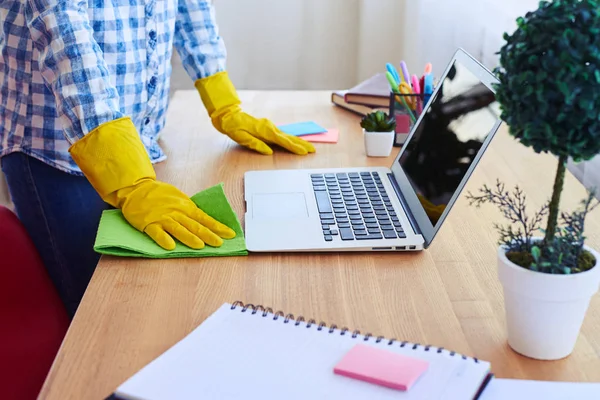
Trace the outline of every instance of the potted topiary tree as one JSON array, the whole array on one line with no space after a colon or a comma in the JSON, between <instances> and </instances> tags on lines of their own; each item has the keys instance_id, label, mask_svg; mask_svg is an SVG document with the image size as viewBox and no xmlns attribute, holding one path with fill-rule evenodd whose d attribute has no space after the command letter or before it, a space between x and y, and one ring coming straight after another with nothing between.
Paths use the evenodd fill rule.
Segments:
<instances>
[{"instance_id":1,"label":"potted topiary tree","mask_svg":"<svg viewBox=\"0 0 600 400\"><path fill-rule=\"evenodd\" d=\"M496 96L501 108L501 117L509 127L510 134L537 153L548 152L556 156L558 163L550 202L530 217L526 215L525 196L518 187L509 193L499 181L494 188L484 186L477 195L469 194L470 202L478 206L486 202L495 204L515 226L497 226L500 234L498 257L499 279L503 285L509 345L517 352L536 359L558 359L569 355L574 347L591 298L598 290L600 282L599 254L584 244L584 225L587 214L597 205L592 192L582 203L581 209L570 213L560 212L560 200L568 158L578 161L589 159L600 152L600 11L597 0L555 0L540 2L538 9L517 19L517 28L512 35L504 34L505 43L500 51L500 67L495 70L499 79ZM536 238L535 233L542 225L544 218L548 218L542 236Z\"/></svg>"},{"instance_id":2,"label":"potted topiary tree","mask_svg":"<svg viewBox=\"0 0 600 400\"><path fill-rule=\"evenodd\" d=\"M376 157L386 157L390 155L393 147L396 123L394 118L390 118L385 112L378 110L378 111L370 113L363 117L360 124L363 129L365 148L367 156Z\"/></svg>"}]
</instances>

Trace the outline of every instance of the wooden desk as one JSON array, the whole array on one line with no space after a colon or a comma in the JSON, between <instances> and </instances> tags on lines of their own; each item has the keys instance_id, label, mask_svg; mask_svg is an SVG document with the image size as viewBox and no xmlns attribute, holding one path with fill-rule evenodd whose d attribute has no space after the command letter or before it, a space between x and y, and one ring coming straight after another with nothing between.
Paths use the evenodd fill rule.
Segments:
<instances>
[{"instance_id":1,"label":"wooden desk","mask_svg":"<svg viewBox=\"0 0 600 400\"><path fill-rule=\"evenodd\" d=\"M491 228L494 221L504 221L490 206L479 210L470 207L464 196L458 201L430 249L419 253L317 254L252 254L246 257L170 260L123 259L103 257L94 275L41 393L43 399L100 399L191 331L223 303L238 300L258 304L379 335L443 347L491 362L494 373L499 377L577 381L600 381L600 297L594 296L574 353L566 359L553 362L540 362L517 355L507 346L502 291L496 273L496 232ZM301 157L279 151L272 157L252 153L241 148L213 129L195 91L177 92L173 100L162 142L169 159L156 167L159 177L177 186L190 195L219 182L224 182L227 195L239 216L243 217L243 172L252 169L266 169L390 165L398 150L388 160L365 157L358 117L329 104L329 92L241 92L246 112L270 118L277 124L312 119L326 126L340 128L339 144L317 144L317 154ZM537 207L550 196L556 163L550 156L536 155L513 140L502 127L466 188L472 191L499 178L511 185L518 182L526 191L532 206ZM573 207L585 194L585 189L568 173L562 206ZM595 212L587 224L588 245L600 249L600 216Z\"/></svg>"}]
</instances>

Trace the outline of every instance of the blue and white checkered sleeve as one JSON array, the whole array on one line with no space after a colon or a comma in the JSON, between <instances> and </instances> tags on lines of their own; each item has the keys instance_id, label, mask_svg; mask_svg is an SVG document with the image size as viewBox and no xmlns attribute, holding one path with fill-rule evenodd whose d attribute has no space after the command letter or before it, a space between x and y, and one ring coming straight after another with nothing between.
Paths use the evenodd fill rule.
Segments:
<instances>
[{"instance_id":1,"label":"blue and white checkered sleeve","mask_svg":"<svg viewBox=\"0 0 600 400\"><path fill-rule=\"evenodd\" d=\"M226 52L224 43L218 32L214 9L210 1L204 0L178 0L178 6L174 38L174 45L179 54L185 69L193 81L206 77L225 70Z\"/></svg>"},{"instance_id":2,"label":"blue and white checkered sleeve","mask_svg":"<svg viewBox=\"0 0 600 400\"><path fill-rule=\"evenodd\" d=\"M103 58L101 50L94 38L87 11L87 0L70 1L58 0L30 0L28 3L27 22L32 39L39 53L38 61L43 78L54 93L59 114L62 121L65 135L69 142L73 143L101 124L124 116L119 110L119 96L115 87L109 82L109 71Z\"/></svg>"}]
</instances>

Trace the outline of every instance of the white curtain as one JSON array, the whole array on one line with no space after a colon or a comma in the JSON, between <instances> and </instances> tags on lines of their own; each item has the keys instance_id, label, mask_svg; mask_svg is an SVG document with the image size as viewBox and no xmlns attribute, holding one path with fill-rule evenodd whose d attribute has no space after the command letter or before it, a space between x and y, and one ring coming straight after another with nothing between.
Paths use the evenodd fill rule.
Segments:
<instances>
[{"instance_id":1,"label":"white curtain","mask_svg":"<svg viewBox=\"0 0 600 400\"><path fill-rule=\"evenodd\" d=\"M241 89L341 89L348 88L377 72L384 70L386 61L398 64L402 58L404 41L403 27L405 0L214 0L218 24L228 50L228 70L236 86Z\"/></svg>"},{"instance_id":2,"label":"white curtain","mask_svg":"<svg viewBox=\"0 0 600 400\"><path fill-rule=\"evenodd\" d=\"M224 39L228 50L228 68L235 84L241 89L335 89L348 88L378 72L385 71L385 62L397 64L403 59L407 62L410 70L420 74L426 62L432 62L435 74L440 75L457 47L462 47L492 69L498 61L495 52L501 47L503 32L514 30L516 17L537 7L538 0L259 0L213 0L221 35Z\"/></svg>"}]
</instances>

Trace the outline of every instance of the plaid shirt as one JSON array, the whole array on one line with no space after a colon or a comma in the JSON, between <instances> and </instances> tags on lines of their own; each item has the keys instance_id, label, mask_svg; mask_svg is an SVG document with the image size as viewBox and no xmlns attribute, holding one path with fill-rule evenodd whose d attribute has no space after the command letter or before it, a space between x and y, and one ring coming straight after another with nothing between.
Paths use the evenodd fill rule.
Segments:
<instances>
[{"instance_id":1,"label":"plaid shirt","mask_svg":"<svg viewBox=\"0 0 600 400\"><path fill-rule=\"evenodd\" d=\"M158 162L166 158L156 139L165 122L165 113L168 106L172 48L176 47L187 72L194 81L225 69L226 50L217 30L212 4L207 0L1 0L0 6L0 157L16 151L21 151L66 172L82 175L68 152L70 145L101 124L125 116L131 117L153 162Z\"/></svg>"}]
</instances>

